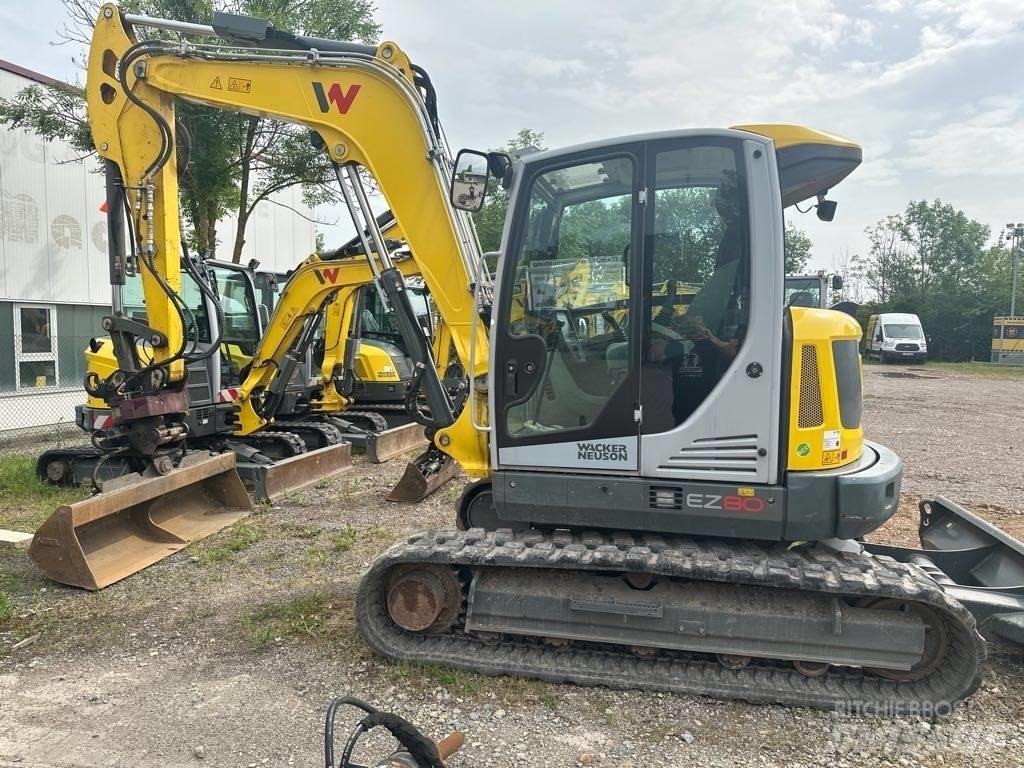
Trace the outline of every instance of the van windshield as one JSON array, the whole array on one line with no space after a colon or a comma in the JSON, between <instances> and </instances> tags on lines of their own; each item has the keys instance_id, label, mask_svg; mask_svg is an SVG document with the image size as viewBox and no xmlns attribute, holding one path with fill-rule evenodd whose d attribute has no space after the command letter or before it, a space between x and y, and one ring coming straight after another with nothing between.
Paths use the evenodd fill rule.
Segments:
<instances>
[{"instance_id":1,"label":"van windshield","mask_svg":"<svg viewBox=\"0 0 1024 768\"><path fill-rule=\"evenodd\" d=\"M923 338L923 334L921 326L914 324L890 323L884 325L884 333L887 338L901 338L918 339Z\"/></svg>"}]
</instances>

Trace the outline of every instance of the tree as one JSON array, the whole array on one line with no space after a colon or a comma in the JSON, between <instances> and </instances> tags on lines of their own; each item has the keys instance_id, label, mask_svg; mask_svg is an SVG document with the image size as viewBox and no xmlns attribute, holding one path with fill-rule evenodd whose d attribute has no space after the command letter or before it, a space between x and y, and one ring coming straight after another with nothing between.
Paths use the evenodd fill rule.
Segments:
<instances>
[{"instance_id":1,"label":"tree","mask_svg":"<svg viewBox=\"0 0 1024 768\"><path fill-rule=\"evenodd\" d=\"M212 255L218 246L217 223L231 211L238 221L232 237L231 258L240 262L246 226L255 208L277 192L296 185L301 186L305 202L311 206L336 199L333 169L326 154L310 145L305 129L265 118L258 118L178 101L177 118L191 139L190 158L179 167L182 209L191 246ZM370 0L129 0L121 3L123 11L209 24L215 10L267 18L279 28L302 34L369 43L377 42L381 28L373 18L375 7ZM26 128L48 139L67 140L86 156L93 151L81 88L62 84L26 87L12 99L0 99L0 125ZM73 45L85 51L100 5L99 0L62 0L69 20L58 33L57 44ZM74 57L84 68L84 53Z\"/></svg>"},{"instance_id":2,"label":"tree","mask_svg":"<svg viewBox=\"0 0 1024 768\"><path fill-rule=\"evenodd\" d=\"M991 234L988 226L972 219L950 204L937 201L910 201L902 213L888 216L867 229L871 247L861 266L866 286L876 299L863 307L864 316L880 312L912 312L920 317L929 341L929 356L940 359L966 359L977 356L987 359L991 335L992 317L1004 310L1009 281L1009 255L1001 245L986 246Z\"/></svg>"},{"instance_id":3,"label":"tree","mask_svg":"<svg viewBox=\"0 0 1024 768\"><path fill-rule=\"evenodd\" d=\"M483 252L499 250L509 199L508 191L496 180L492 179L483 207L473 214L474 221ZM506 144L492 151L505 152L514 160L527 153L544 149L544 134L523 127Z\"/></svg>"},{"instance_id":4,"label":"tree","mask_svg":"<svg viewBox=\"0 0 1024 768\"><path fill-rule=\"evenodd\" d=\"M810 239L804 231L787 222L784 232L785 274L800 274L805 271L811 258L811 250L812 244Z\"/></svg>"}]
</instances>

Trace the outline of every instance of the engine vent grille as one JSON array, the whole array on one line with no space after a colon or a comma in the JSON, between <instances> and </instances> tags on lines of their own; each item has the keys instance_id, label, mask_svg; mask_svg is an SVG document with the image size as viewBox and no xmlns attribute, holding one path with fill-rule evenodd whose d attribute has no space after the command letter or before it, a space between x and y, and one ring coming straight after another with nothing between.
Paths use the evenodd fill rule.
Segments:
<instances>
[{"instance_id":1,"label":"engine vent grille","mask_svg":"<svg viewBox=\"0 0 1024 768\"><path fill-rule=\"evenodd\" d=\"M811 345L803 345L801 352L801 361L798 418L798 428L812 428L821 426L823 422L823 412L819 374L817 352L815 347Z\"/></svg>"},{"instance_id":2,"label":"engine vent grille","mask_svg":"<svg viewBox=\"0 0 1024 768\"><path fill-rule=\"evenodd\" d=\"M695 439L690 446L684 447L676 454L668 458L658 469L683 470L693 477L711 477L717 474L756 474L758 466L758 436L755 434Z\"/></svg>"}]
</instances>

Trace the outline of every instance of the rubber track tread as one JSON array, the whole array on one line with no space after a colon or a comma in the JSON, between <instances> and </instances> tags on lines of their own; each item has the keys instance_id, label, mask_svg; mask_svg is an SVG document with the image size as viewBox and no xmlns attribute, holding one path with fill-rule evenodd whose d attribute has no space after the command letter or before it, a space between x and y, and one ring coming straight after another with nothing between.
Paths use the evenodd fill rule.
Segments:
<instances>
[{"instance_id":1,"label":"rubber track tread","mask_svg":"<svg viewBox=\"0 0 1024 768\"><path fill-rule=\"evenodd\" d=\"M305 443L300 436L292 432L284 431L276 425L271 425L269 429L265 427L262 431L254 432L239 439L259 450L260 444L277 443L284 443L291 451L291 455L295 456L307 452Z\"/></svg>"},{"instance_id":2,"label":"rubber track tread","mask_svg":"<svg viewBox=\"0 0 1024 768\"><path fill-rule=\"evenodd\" d=\"M293 432L297 432L300 436L303 431L319 433L325 446L335 445L343 442L343 437L341 431L334 425L323 422L302 421L300 422L287 422L280 424L270 425L269 429L276 432L280 431Z\"/></svg>"},{"instance_id":3,"label":"rubber track tread","mask_svg":"<svg viewBox=\"0 0 1024 768\"><path fill-rule=\"evenodd\" d=\"M364 419L374 425L370 432L378 432L388 430L388 423L382 414L374 411L363 409L350 409L340 413L339 416L346 419Z\"/></svg>"},{"instance_id":4,"label":"rubber track tread","mask_svg":"<svg viewBox=\"0 0 1024 768\"><path fill-rule=\"evenodd\" d=\"M437 529L418 532L377 559L361 581L356 598L356 619L365 640L376 652L391 659L484 673L626 689L634 688L861 713L922 714L945 711L977 690L987 649L976 629L974 617L919 568L884 557L836 553L819 547L787 550L786 545L715 541L619 533L556 533ZM610 646L571 645L555 649L532 639L505 639L488 645L466 634L415 634L399 629L388 616L384 596L388 570L403 563L433 563L474 568L501 567L648 573L671 577L859 597L889 597L920 601L936 608L945 621L950 644L944 661L931 675L913 682L890 681L851 667L832 667L824 677L806 677L787 665L753 664L733 671L706 657L688 658L666 655L642 658Z\"/></svg>"}]
</instances>

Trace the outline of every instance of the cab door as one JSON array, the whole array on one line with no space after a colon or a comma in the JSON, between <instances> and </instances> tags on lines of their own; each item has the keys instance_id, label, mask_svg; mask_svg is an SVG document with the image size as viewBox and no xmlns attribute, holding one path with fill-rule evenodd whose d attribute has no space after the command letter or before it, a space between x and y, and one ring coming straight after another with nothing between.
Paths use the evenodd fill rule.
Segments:
<instances>
[{"instance_id":1,"label":"cab door","mask_svg":"<svg viewBox=\"0 0 1024 768\"><path fill-rule=\"evenodd\" d=\"M641 399L642 404L641 475L666 480L761 484L777 482L779 462L779 417L781 397L783 298L783 221L778 177L772 143L739 131L686 132L647 144L647 186L650 191L645 209L644 283L646 306L641 323Z\"/></svg>"},{"instance_id":2,"label":"cab door","mask_svg":"<svg viewBox=\"0 0 1024 768\"><path fill-rule=\"evenodd\" d=\"M494 343L492 408L498 466L555 471L598 470L629 474L638 471L638 381L637 290L641 252L643 159L642 144L629 144L533 160L525 165L512 196L516 200L499 276L502 300L492 336Z\"/></svg>"}]
</instances>

